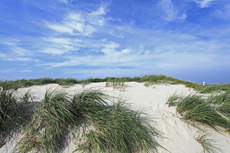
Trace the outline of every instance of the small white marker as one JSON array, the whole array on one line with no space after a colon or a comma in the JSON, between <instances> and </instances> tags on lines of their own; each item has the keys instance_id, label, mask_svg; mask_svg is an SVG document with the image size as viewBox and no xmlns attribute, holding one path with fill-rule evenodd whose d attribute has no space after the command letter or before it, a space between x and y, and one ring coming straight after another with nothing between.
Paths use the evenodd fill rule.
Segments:
<instances>
[{"instance_id":1,"label":"small white marker","mask_svg":"<svg viewBox=\"0 0 230 153\"><path fill-rule=\"evenodd\" d=\"M205 81L203 81L203 86L205 86Z\"/></svg>"}]
</instances>

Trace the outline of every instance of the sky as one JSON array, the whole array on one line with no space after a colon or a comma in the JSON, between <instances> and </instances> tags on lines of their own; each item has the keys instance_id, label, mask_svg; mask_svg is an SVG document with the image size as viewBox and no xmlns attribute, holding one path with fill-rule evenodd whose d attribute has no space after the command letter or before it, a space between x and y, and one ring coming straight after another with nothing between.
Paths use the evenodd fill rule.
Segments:
<instances>
[{"instance_id":1,"label":"sky","mask_svg":"<svg viewBox=\"0 0 230 153\"><path fill-rule=\"evenodd\" d=\"M48 0L0 0L0 80L32 79L45 77L58 78L66 78L70 77L78 79L113 77L132 77L151 74L162 74L184 80L199 83L230 83L230 0Z\"/></svg>"}]
</instances>

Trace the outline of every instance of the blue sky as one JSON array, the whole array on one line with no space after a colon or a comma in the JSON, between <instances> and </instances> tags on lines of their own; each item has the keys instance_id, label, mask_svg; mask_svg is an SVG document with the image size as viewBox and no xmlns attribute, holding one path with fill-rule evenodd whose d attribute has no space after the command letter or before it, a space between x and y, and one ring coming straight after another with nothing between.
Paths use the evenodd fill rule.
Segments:
<instances>
[{"instance_id":1,"label":"blue sky","mask_svg":"<svg viewBox=\"0 0 230 153\"><path fill-rule=\"evenodd\" d=\"M79 79L85 79L91 77L98 77L102 78L110 76L121 77L127 76L131 77L138 76L142 74L163 74L185 80L200 83L204 81L208 83L230 83L230 0L224 0L124 0L42 0L1 0L0 5L0 79L8 80L13 79L49 77L55 78L62 77L60 78L73 77Z\"/></svg>"}]
</instances>

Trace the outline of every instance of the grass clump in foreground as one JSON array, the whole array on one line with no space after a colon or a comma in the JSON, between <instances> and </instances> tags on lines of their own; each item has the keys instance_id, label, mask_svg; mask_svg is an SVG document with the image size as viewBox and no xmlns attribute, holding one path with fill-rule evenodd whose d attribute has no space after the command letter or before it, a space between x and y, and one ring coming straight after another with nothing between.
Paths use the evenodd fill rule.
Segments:
<instances>
[{"instance_id":1,"label":"grass clump in foreground","mask_svg":"<svg viewBox=\"0 0 230 153\"><path fill-rule=\"evenodd\" d=\"M171 103L172 103L177 106L176 109L176 110L182 117L182 119L192 121L193 123L198 122L202 124L203 125L207 125L216 130L219 131L219 127L226 129L228 129L230 126L229 118L216 109L216 107L212 105L210 105L211 102L207 100L202 99L202 97L195 94L193 95L189 95L185 97L177 97L179 96L174 95L172 96L168 99L169 107ZM175 104L175 100L178 99L179 98L179 99Z\"/></svg>"},{"instance_id":2,"label":"grass clump in foreground","mask_svg":"<svg viewBox=\"0 0 230 153\"><path fill-rule=\"evenodd\" d=\"M42 102L34 112L31 120L28 124L24 130L24 135L17 146L15 152L28 152L32 151L39 152L60 152L61 148L64 147L65 142L67 133L68 125L75 125L75 117L72 109L70 103L70 99L67 94L61 91L47 91L44 98Z\"/></svg>"},{"instance_id":3,"label":"grass clump in foreground","mask_svg":"<svg viewBox=\"0 0 230 153\"><path fill-rule=\"evenodd\" d=\"M26 124L26 120L29 119L30 113L30 106L29 101L33 100L32 99L29 92L28 92L23 96L20 98L16 98L14 94L15 92L16 91L12 89L10 90L5 90L3 87L0 91L0 141L4 141L5 138L11 134L18 131L18 129L19 129Z\"/></svg>"},{"instance_id":4,"label":"grass clump in foreground","mask_svg":"<svg viewBox=\"0 0 230 153\"><path fill-rule=\"evenodd\" d=\"M144 113L130 110L126 107L124 102L120 101L112 105L107 104L109 97L99 91L89 90L76 94L72 97L68 96L65 92L54 90L46 93L43 101L33 114L31 121L24 130L24 135L15 148L15 152L61 152L64 147L65 147L68 134L70 133L71 129L75 128L77 134L79 130L84 132L75 139L79 140L75 149L84 152L117 152L121 153L146 152L150 151L156 152L159 145L154 137L159 135L157 130L150 125L148 118L144 117Z\"/></svg>"},{"instance_id":5,"label":"grass clump in foreground","mask_svg":"<svg viewBox=\"0 0 230 153\"><path fill-rule=\"evenodd\" d=\"M181 97L175 94L171 96L168 100L168 106L176 106L176 111L181 115L183 120L188 120L196 127L200 129L199 124L198 125L195 123L199 123L202 125L206 125L212 128L218 132L222 130L225 132L229 132L230 134L230 113L229 109L230 103L230 93L228 92L223 92L225 93L218 94L214 96L209 97L206 101L200 96L195 94L193 95L189 95L185 97ZM203 148L203 152L212 153L213 153L220 150L212 144L211 143L207 138L208 134L203 134L205 135L199 135L196 139L202 146Z\"/></svg>"}]
</instances>

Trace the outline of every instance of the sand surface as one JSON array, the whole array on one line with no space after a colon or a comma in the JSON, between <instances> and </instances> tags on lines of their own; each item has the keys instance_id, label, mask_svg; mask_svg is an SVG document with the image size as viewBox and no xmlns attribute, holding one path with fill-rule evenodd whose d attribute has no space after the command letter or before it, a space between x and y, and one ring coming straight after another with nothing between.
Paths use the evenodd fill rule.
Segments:
<instances>
[{"instance_id":1,"label":"sand surface","mask_svg":"<svg viewBox=\"0 0 230 153\"><path fill-rule=\"evenodd\" d=\"M192 89L187 88L183 85L154 85L147 87L144 86L144 83L128 82L130 83L125 83L127 86L124 91L119 91L119 89L114 89L111 87L105 87L105 83L92 83L85 86L84 88L80 85L74 85L70 87L63 89L70 94L82 91L83 90L92 88L95 89L99 89L103 92L107 94L116 98L118 97L123 99L130 104L130 108L133 110L139 110L144 109L144 112L148 114L156 122L150 123L162 133L162 137L156 139L160 144L172 153L197 153L202 152L202 148L200 144L194 138L199 135L199 130L196 128L187 124L181 120L179 115L176 112L175 107L168 107L166 104L168 97L176 93L184 95L192 94L197 93ZM208 138L211 143L217 147L221 149L221 152L226 153L230 153L230 135L223 133L218 133L207 127L206 131L211 134ZM52 88L63 88L56 84L50 84L48 85L38 86L34 86L27 88L20 88L17 94L19 95L23 94L29 90L31 90L31 94L37 98L33 101L40 102L44 95L47 89ZM18 135L7 139L7 143L0 149L0 153L11 153L18 139ZM74 142L72 140L67 147L63 152L67 153L71 153L75 148ZM159 153L166 153L167 151L161 148L158 148Z\"/></svg>"}]
</instances>

